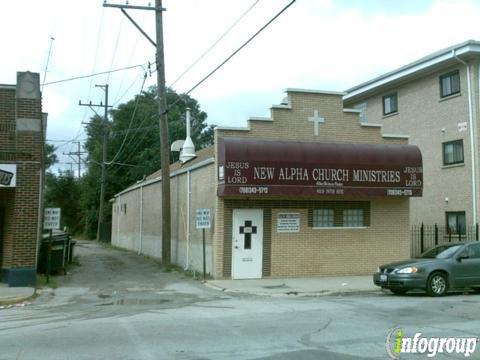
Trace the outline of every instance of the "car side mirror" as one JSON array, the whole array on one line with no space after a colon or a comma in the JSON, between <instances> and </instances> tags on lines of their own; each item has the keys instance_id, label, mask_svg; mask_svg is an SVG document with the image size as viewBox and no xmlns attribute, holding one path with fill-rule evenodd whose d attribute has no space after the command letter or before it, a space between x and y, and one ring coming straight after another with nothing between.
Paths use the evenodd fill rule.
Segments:
<instances>
[{"instance_id":1,"label":"car side mirror","mask_svg":"<svg viewBox=\"0 0 480 360\"><path fill-rule=\"evenodd\" d=\"M470 257L466 254L462 254L460 255L455 259L459 262L460 262L465 259L467 259Z\"/></svg>"}]
</instances>

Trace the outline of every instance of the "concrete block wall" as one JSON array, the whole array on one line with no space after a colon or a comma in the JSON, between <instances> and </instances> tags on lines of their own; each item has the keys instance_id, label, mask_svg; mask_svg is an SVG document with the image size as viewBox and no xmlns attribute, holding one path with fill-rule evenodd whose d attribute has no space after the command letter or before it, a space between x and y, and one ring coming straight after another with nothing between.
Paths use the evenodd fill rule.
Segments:
<instances>
[{"instance_id":1,"label":"concrete block wall","mask_svg":"<svg viewBox=\"0 0 480 360\"><path fill-rule=\"evenodd\" d=\"M195 228L195 208L210 208L213 217L214 211L214 198L213 163L191 171L191 187L190 214L188 218L187 207L187 172L176 175L171 178L171 238L171 259L173 263L184 268L188 266L188 270L203 271L203 254L202 231ZM118 195L113 203L112 220L112 245L135 251L160 260L162 256L162 232L161 221L162 217L161 194L161 180L144 185L142 190L138 187ZM206 267L207 273L213 273L212 241L215 219L212 219L212 229L206 231ZM190 241L187 242L187 223L190 218ZM143 216L140 215L140 206L141 202L143 207ZM143 196L142 202L140 198L142 192Z\"/></svg>"}]
</instances>

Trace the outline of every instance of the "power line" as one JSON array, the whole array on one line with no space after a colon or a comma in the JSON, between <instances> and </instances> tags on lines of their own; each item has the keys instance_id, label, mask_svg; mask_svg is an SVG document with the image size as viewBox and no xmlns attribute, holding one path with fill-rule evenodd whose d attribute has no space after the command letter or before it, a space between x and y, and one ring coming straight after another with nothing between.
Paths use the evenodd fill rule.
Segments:
<instances>
[{"instance_id":1,"label":"power line","mask_svg":"<svg viewBox=\"0 0 480 360\"><path fill-rule=\"evenodd\" d=\"M123 159L123 162L127 162L136 151L139 146L144 140L149 133L150 132L145 131L141 137L139 138L134 146L132 151ZM157 114L147 114L144 118L139 125L140 128L148 118L149 119L155 116ZM132 142L135 138L136 137L131 137L131 138L125 147L126 150ZM156 126L157 128L160 126Z\"/></svg>"},{"instance_id":2,"label":"power line","mask_svg":"<svg viewBox=\"0 0 480 360\"><path fill-rule=\"evenodd\" d=\"M123 85L125 81L125 74L127 73L123 73L122 78L120 84L117 88L115 99L113 102L114 106L118 103L133 85L133 82L132 84L127 91L123 93L121 97L119 97L119 95L123 88ZM135 54L139 39L139 36L137 36L133 45L130 50L129 55L128 62L127 66L131 65L134 54ZM145 18L145 13L143 13L141 22L143 23ZM134 81L136 82L138 78Z\"/></svg>"},{"instance_id":3,"label":"power line","mask_svg":"<svg viewBox=\"0 0 480 360\"><path fill-rule=\"evenodd\" d=\"M126 134L119 149L113 158L110 162L106 162L106 165L109 165L115 161L123 149L124 146L130 130L132 126L136 113L143 89L147 77L147 73L145 72L141 87L139 94L136 98L135 104Z\"/></svg>"},{"instance_id":4,"label":"power line","mask_svg":"<svg viewBox=\"0 0 480 360\"><path fill-rule=\"evenodd\" d=\"M238 53L256 37L272 23L297 0L293 0L288 4L262 27L245 42L236 50L221 63L205 76L198 82L189 90L181 96L187 96L210 77ZM181 97L179 97L175 102L168 107L165 111L168 112L168 109L180 101Z\"/></svg>"},{"instance_id":5,"label":"power line","mask_svg":"<svg viewBox=\"0 0 480 360\"><path fill-rule=\"evenodd\" d=\"M110 66L110 70L112 70L116 55L118 48L119 41L122 29L123 22L123 18L121 18L119 28L117 34L116 40L113 53L112 52L112 57ZM109 83L110 75L110 73L108 73L107 76L105 83Z\"/></svg>"},{"instance_id":6,"label":"power line","mask_svg":"<svg viewBox=\"0 0 480 360\"><path fill-rule=\"evenodd\" d=\"M114 108L123 98L137 82L140 77L138 75L134 80L121 96L118 96L118 94L117 94L117 98L113 103Z\"/></svg>"},{"instance_id":7,"label":"power line","mask_svg":"<svg viewBox=\"0 0 480 360\"><path fill-rule=\"evenodd\" d=\"M91 72L91 73L95 73L98 58L98 54L100 45L100 41L102 33L103 24L104 16L104 9L102 8L101 16L100 21L97 32L96 41L94 60L92 65ZM76 135L75 137L77 138L81 135L83 128L82 126L87 116L87 110L85 109L84 111L82 120ZM88 87L89 91L88 94L88 98L90 99L92 88L93 79L90 79L90 81Z\"/></svg>"},{"instance_id":8,"label":"power line","mask_svg":"<svg viewBox=\"0 0 480 360\"><path fill-rule=\"evenodd\" d=\"M106 74L111 73L128 70L139 67L143 69L143 71L146 71L145 68L144 64L139 64L137 65L129 66L111 70L107 71L100 72L87 75L79 76L66 79L59 80L43 84L46 85L44 86L49 85L55 84L76 80L83 79Z\"/></svg>"},{"instance_id":9,"label":"power line","mask_svg":"<svg viewBox=\"0 0 480 360\"><path fill-rule=\"evenodd\" d=\"M188 66L186 70L179 75L175 81L168 86L172 87L187 73L199 62L230 32L254 7L258 4L260 0L256 0L247 10L243 12L239 18L216 40L209 48L196 59L193 63Z\"/></svg>"}]
</instances>

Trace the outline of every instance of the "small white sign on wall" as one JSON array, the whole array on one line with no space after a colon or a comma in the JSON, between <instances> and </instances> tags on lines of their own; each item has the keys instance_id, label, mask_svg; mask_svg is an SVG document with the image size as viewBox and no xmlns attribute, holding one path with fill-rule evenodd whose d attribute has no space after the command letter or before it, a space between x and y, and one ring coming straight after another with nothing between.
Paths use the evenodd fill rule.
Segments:
<instances>
[{"instance_id":1,"label":"small white sign on wall","mask_svg":"<svg viewBox=\"0 0 480 360\"><path fill-rule=\"evenodd\" d=\"M277 218L277 232L280 233L295 233L300 231L300 213L278 213Z\"/></svg>"}]
</instances>

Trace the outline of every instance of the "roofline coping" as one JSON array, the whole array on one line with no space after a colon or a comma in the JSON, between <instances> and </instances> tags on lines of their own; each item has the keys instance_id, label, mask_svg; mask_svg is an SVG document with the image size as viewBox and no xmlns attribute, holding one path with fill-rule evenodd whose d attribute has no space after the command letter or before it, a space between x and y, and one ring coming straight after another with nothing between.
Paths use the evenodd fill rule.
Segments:
<instances>
[{"instance_id":1,"label":"roofline coping","mask_svg":"<svg viewBox=\"0 0 480 360\"><path fill-rule=\"evenodd\" d=\"M212 157L204 160L194 165L176 170L170 173L170 178L172 178L187 172L195 170L206 166L214 162L216 158ZM124 194L137 189L141 187L147 186L159 182L163 179L160 177L159 177L145 181L142 181L114 195L114 199Z\"/></svg>"},{"instance_id":2,"label":"roofline coping","mask_svg":"<svg viewBox=\"0 0 480 360\"><path fill-rule=\"evenodd\" d=\"M382 137L385 138L391 138L404 139L408 139L411 137L407 135L395 134L382 134Z\"/></svg>"},{"instance_id":3,"label":"roofline coping","mask_svg":"<svg viewBox=\"0 0 480 360\"><path fill-rule=\"evenodd\" d=\"M343 100L347 100L353 97L373 89L417 72L450 59L472 52L480 53L480 41L469 40L464 42L441 50L392 71L386 73L346 90L346 94Z\"/></svg>"},{"instance_id":4,"label":"roofline coping","mask_svg":"<svg viewBox=\"0 0 480 360\"><path fill-rule=\"evenodd\" d=\"M361 126L364 127L381 128L382 128L383 125L382 124L366 123L360 123Z\"/></svg>"},{"instance_id":5,"label":"roofline coping","mask_svg":"<svg viewBox=\"0 0 480 360\"><path fill-rule=\"evenodd\" d=\"M247 120L250 121L264 121L269 122L273 121L273 119L269 117L251 117Z\"/></svg>"},{"instance_id":6,"label":"roofline coping","mask_svg":"<svg viewBox=\"0 0 480 360\"><path fill-rule=\"evenodd\" d=\"M251 130L247 127L236 127L222 126L218 126L214 128L214 130L218 130L235 131L247 131Z\"/></svg>"},{"instance_id":7,"label":"roofline coping","mask_svg":"<svg viewBox=\"0 0 480 360\"><path fill-rule=\"evenodd\" d=\"M317 94L333 95L342 96L347 95L347 92L341 91L343 92L324 90L305 89L299 88L287 88L283 91L286 92L308 93Z\"/></svg>"}]
</instances>

